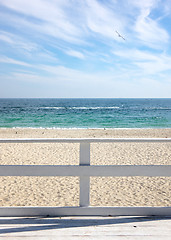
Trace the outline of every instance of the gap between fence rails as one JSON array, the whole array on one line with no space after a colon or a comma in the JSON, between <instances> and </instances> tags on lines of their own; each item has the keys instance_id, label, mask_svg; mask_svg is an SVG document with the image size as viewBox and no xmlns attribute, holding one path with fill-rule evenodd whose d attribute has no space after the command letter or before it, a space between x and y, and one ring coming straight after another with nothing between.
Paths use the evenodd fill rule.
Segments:
<instances>
[{"instance_id":1,"label":"gap between fence rails","mask_svg":"<svg viewBox=\"0 0 171 240\"><path fill-rule=\"evenodd\" d=\"M80 207L0 207L0 216L4 216L47 215L62 215L66 216L71 215L109 215L171 215L171 207L89 207L90 176L171 176L171 165L144 165L140 166L136 165L133 166L129 165L101 166L90 166L90 143L99 142L99 143L130 142L148 142L152 143L159 142L171 142L171 138L110 138L106 139L98 138L88 138L76 139L72 138L68 139L46 139L0 139L0 143L80 143L79 166L58 166L54 165L50 166L46 165L41 166L33 165L0 165L0 176L80 176ZM80 169L82 173L79 173Z\"/></svg>"}]
</instances>

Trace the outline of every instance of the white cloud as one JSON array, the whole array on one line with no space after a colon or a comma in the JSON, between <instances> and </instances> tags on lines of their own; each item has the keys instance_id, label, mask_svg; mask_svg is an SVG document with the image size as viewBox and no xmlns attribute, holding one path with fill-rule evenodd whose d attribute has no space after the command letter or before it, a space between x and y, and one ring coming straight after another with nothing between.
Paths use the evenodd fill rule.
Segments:
<instances>
[{"instance_id":1,"label":"white cloud","mask_svg":"<svg viewBox=\"0 0 171 240\"><path fill-rule=\"evenodd\" d=\"M80 37L83 32L81 29L79 24L75 24L75 22L71 21L69 12L65 8L66 6L59 1L47 1L39 0L33 1L21 0L23 1L16 0L12 1L8 0L1 0L1 4L17 12L33 18L31 19L24 18L21 16L10 16L10 17L16 25L20 22L20 26L22 25L36 32L37 32L63 39L64 40L73 42L77 42L82 39ZM72 9L72 3L68 0L68 8L71 7Z\"/></svg>"},{"instance_id":2,"label":"white cloud","mask_svg":"<svg viewBox=\"0 0 171 240\"><path fill-rule=\"evenodd\" d=\"M145 9L149 9L152 10L150 9L155 8L160 0L144 0L142 1L132 0L127 1L132 5L138 8L142 11L147 10Z\"/></svg>"},{"instance_id":3,"label":"white cloud","mask_svg":"<svg viewBox=\"0 0 171 240\"><path fill-rule=\"evenodd\" d=\"M142 74L150 74L155 75L164 71L171 70L171 56L168 56L164 54L156 54L145 51L141 51L136 49L129 49L131 50L123 51L114 51L113 53L118 56L129 60L127 64L128 66L131 64L135 65L141 69L143 70Z\"/></svg>"},{"instance_id":4,"label":"white cloud","mask_svg":"<svg viewBox=\"0 0 171 240\"><path fill-rule=\"evenodd\" d=\"M9 44L13 44L15 42L8 36L6 35L8 34L2 34L0 31L0 41L1 41L5 42Z\"/></svg>"},{"instance_id":5,"label":"white cloud","mask_svg":"<svg viewBox=\"0 0 171 240\"><path fill-rule=\"evenodd\" d=\"M115 55L129 59L131 61L154 61L158 59L158 57L154 54L150 53L152 52L143 51L136 49L126 49L118 51L116 50L112 52L115 54Z\"/></svg>"},{"instance_id":6,"label":"white cloud","mask_svg":"<svg viewBox=\"0 0 171 240\"><path fill-rule=\"evenodd\" d=\"M22 72L15 72L12 74L4 77L5 82L11 78L11 81L17 83L23 82L22 86L24 86L24 82L30 82L39 86L39 91L35 93L34 97L96 97L170 97L170 92L171 82L166 81L164 85L159 81L149 77L141 78L134 76L129 77L135 80L131 81L128 81L127 76L130 72L124 74L117 72L109 73L103 72L93 73L87 73L62 66L50 67L44 66L40 66L48 72L52 74L48 76L45 75L41 76L38 74L31 72L24 73ZM23 95L24 90L17 95L19 97L33 97L32 92L28 92ZM42 91L42 89L46 89L46 92Z\"/></svg>"},{"instance_id":7,"label":"white cloud","mask_svg":"<svg viewBox=\"0 0 171 240\"><path fill-rule=\"evenodd\" d=\"M2 63L11 64L19 65L29 67L31 67L31 65L25 62L16 60L11 58L9 58L5 56L1 56L0 58L0 62Z\"/></svg>"},{"instance_id":8,"label":"white cloud","mask_svg":"<svg viewBox=\"0 0 171 240\"><path fill-rule=\"evenodd\" d=\"M5 50L6 48L6 54L8 55L12 55L12 54L17 52L17 56L19 56L26 61L35 62L45 62L45 60L48 64L49 62L54 63L58 62L58 59L52 51L49 51L45 49L42 45L34 42L32 42L32 40L27 39L23 37L17 36L16 34L12 34L4 31L0 31L0 42L1 42L5 43L4 48Z\"/></svg>"},{"instance_id":9,"label":"white cloud","mask_svg":"<svg viewBox=\"0 0 171 240\"><path fill-rule=\"evenodd\" d=\"M115 33L115 30L122 31L120 32L124 33L124 28L126 24L126 21L124 16L120 17L117 13L117 12L108 7L107 4L94 0L86 0L85 9L85 15L87 23L88 28L93 32L102 36L106 38L114 39L120 41Z\"/></svg>"},{"instance_id":10,"label":"white cloud","mask_svg":"<svg viewBox=\"0 0 171 240\"><path fill-rule=\"evenodd\" d=\"M160 6L161 2L158 0L145 0L141 1L133 0L128 0L129 5L130 5L128 9L122 9L119 2L110 0L106 2L94 0L82 0L74 2L68 0L58 1L51 0L51 1L38 0L34 1L20 0L1 0L1 4L20 14L20 15L6 14L6 19L4 14L3 17L6 22L11 22L17 28L19 22L25 32L26 28L34 34L41 34L64 40L64 41L76 44L85 44L89 37L99 38L96 40L105 42L105 44L110 45L109 40L114 40L120 42L120 38L115 33L115 29L125 35L130 35L130 29L134 35L134 39L139 39L143 44L153 48L163 48L163 45L168 43L169 39L169 36L166 30L159 25L158 21L151 18L150 14L152 10Z\"/></svg>"},{"instance_id":11,"label":"white cloud","mask_svg":"<svg viewBox=\"0 0 171 240\"><path fill-rule=\"evenodd\" d=\"M166 48L164 47L169 41L169 36L166 30L159 26L158 22L151 19L147 16L141 15L142 16L138 17L135 27L135 31L137 32L138 36L137 36L143 43L145 45L149 46L149 47L158 49L158 48L162 49Z\"/></svg>"},{"instance_id":12,"label":"white cloud","mask_svg":"<svg viewBox=\"0 0 171 240\"><path fill-rule=\"evenodd\" d=\"M164 12L165 16L168 16L166 15L170 16L171 12L171 7L170 0L165 0L164 2L162 1Z\"/></svg>"},{"instance_id":13,"label":"white cloud","mask_svg":"<svg viewBox=\"0 0 171 240\"><path fill-rule=\"evenodd\" d=\"M37 50L38 46L38 45L25 39L14 34L9 33L4 31L0 31L0 41L2 41L10 45L11 47L19 49L26 50L28 52L34 51Z\"/></svg>"},{"instance_id":14,"label":"white cloud","mask_svg":"<svg viewBox=\"0 0 171 240\"><path fill-rule=\"evenodd\" d=\"M117 30L124 34L124 29L127 23L124 15L120 16L117 12L111 9L112 4L112 0L109 5L96 0L81 0L75 3L75 4L71 1L47 1L39 0L33 1L21 0L1 0L1 4L5 6L22 15L9 15L6 13L6 22L12 22L14 26L18 27L18 22L22 26L24 30L29 28L29 30L40 34L52 36L63 40L67 42L79 44L85 43L88 37L92 36L92 33L98 34L104 38L114 39L118 42L120 40L115 33L115 30ZM4 20L5 19L5 15L3 15ZM25 17L21 16L24 15Z\"/></svg>"},{"instance_id":15,"label":"white cloud","mask_svg":"<svg viewBox=\"0 0 171 240\"><path fill-rule=\"evenodd\" d=\"M134 89L138 86L136 80L151 79L151 83L154 83L152 78L160 79L161 83L165 78L170 82L170 77L166 71L170 71L171 61L171 57L168 52L169 34L164 28L159 20L159 16L155 15L156 11L160 12L162 1L158 0L145 0L141 1L135 0L111 0L107 1L95 0L38 0L34 1L22 0L0 0L0 5L6 6L0 13L0 20L4 24L3 31L0 31L0 40L2 45L0 63L12 64L16 65L15 71L12 76L15 81L32 81L58 87L59 85L68 88L68 84L75 94L74 86L78 86L80 93L86 92L87 96L93 96L93 90L99 96L104 96L103 91L109 91L111 97L114 90L118 95L122 93L122 87ZM72 69L72 57L82 61L78 64L84 70ZM126 41L121 40L114 31L116 30L126 37ZM130 96L128 90L125 89L122 96ZM14 68L9 65L7 70L12 74ZM165 7L165 12L163 7L164 14L169 12L169 8ZM145 80L140 86L147 88ZM88 94L90 88L92 93ZM136 89L133 94L136 95ZM8 7L10 11L6 10Z\"/></svg>"},{"instance_id":16,"label":"white cloud","mask_svg":"<svg viewBox=\"0 0 171 240\"><path fill-rule=\"evenodd\" d=\"M151 48L158 49L162 49L166 48L164 46L168 44L169 40L169 35L167 31L160 25L157 18L155 19L151 17L152 12L157 8L162 8L163 2L159 0L142 0L144 1L129 0L129 1L132 5L132 7L135 7L136 11L134 9L136 16L135 25L134 23L133 29L136 33L135 37L139 39L143 45L145 45Z\"/></svg>"},{"instance_id":17,"label":"white cloud","mask_svg":"<svg viewBox=\"0 0 171 240\"><path fill-rule=\"evenodd\" d=\"M86 59L85 58L84 54L83 54L80 52L70 49L71 50L67 50L64 52L68 55L78 58L84 60L82 59Z\"/></svg>"}]
</instances>

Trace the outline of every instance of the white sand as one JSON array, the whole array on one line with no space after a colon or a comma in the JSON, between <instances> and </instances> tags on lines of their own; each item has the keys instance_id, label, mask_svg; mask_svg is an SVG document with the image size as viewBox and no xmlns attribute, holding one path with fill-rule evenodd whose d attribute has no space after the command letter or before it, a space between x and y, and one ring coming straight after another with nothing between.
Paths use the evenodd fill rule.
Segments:
<instances>
[{"instance_id":1,"label":"white sand","mask_svg":"<svg viewBox=\"0 0 171 240\"><path fill-rule=\"evenodd\" d=\"M171 178L157 177L93 177L91 180L91 205L120 206L171 206ZM79 204L79 177L0 177L0 206L75 206ZM91 164L95 165L136 164L171 164L171 143L108 143L95 143L91 145ZM53 144L46 144L0 144L0 158L1 164L34 164L38 165L51 164L62 165L75 164L79 164L79 144ZM137 138L158 137L166 138L171 137L171 129L87 129L73 130L43 129L6 129L0 128L0 138L92 138L133 137Z\"/></svg>"}]
</instances>

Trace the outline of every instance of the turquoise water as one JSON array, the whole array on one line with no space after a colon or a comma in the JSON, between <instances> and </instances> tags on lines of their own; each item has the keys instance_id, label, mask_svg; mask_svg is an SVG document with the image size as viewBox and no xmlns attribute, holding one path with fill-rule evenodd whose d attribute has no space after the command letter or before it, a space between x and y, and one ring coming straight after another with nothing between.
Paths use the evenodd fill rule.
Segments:
<instances>
[{"instance_id":1,"label":"turquoise water","mask_svg":"<svg viewBox=\"0 0 171 240\"><path fill-rule=\"evenodd\" d=\"M171 128L171 98L168 99L0 99L0 127L11 128L17 127L44 128Z\"/></svg>"}]
</instances>

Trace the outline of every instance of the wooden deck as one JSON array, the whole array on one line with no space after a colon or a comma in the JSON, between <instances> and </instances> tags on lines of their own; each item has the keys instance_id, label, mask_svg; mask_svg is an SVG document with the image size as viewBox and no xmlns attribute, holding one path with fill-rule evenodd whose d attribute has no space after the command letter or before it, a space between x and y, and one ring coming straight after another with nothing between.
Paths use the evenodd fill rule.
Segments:
<instances>
[{"instance_id":1,"label":"wooden deck","mask_svg":"<svg viewBox=\"0 0 171 240\"><path fill-rule=\"evenodd\" d=\"M171 240L171 217L139 217L125 216L123 217L56 217L6 217L0 218L0 239L12 239L19 240L17 239L34 240L32 239L41 240L48 240L59 239L72 240L87 239L89 240L100 239L131 240Z\"/></svg>"}]
</instances>

